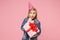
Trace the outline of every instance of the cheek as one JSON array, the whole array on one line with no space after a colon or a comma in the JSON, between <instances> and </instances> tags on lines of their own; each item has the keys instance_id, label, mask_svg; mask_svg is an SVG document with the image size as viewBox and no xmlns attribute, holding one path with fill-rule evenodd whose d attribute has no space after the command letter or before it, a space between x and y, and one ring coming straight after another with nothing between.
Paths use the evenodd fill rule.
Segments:
<instances>
[{"instance_id":1,"label":"cheek","mask_svg":"<svg viewBox=\"0 0 60 40\"><path fill-rule=\"evenodd\" d=\"M32 12L31 14L30 12L29 16L33 16Z\"/></svg>"},{"instance_id":2,"label":"cheek","mask_svg":"<svg viewBox=\"0 0 60 40\"><path fill-rule=\"evenodd\" d=\"M37 16L35 15L37 14L33 14L33 17Z\"/></svg>"}]
</instances>

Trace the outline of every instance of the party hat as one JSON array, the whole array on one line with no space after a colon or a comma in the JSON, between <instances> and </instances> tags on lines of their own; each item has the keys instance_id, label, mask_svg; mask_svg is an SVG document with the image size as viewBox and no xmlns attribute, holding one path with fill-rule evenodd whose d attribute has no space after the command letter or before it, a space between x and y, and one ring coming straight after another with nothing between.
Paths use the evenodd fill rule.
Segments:
<instances>
[{"instance_id":1,"label":"party hat","mask_svg":"<svg viewBox=\"0 0 60 40\"><path fill-rule=\"evenodd\" d=\"M34 7L29 1L28 6L29 9L35 8Z\"/></svg>"}]
</instances>

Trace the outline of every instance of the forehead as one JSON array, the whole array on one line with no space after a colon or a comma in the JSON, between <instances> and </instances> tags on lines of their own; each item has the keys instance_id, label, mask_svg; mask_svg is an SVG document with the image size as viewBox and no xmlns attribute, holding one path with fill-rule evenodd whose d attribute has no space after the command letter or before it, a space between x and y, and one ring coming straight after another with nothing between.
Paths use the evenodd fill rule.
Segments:
<instances>
[{"instance_id":1,"label":"forehead","mask_svg":"<svg viewBox=\"0 0 60 40\"><path fill-rule=\"evenodd\" d=\"M37 11L32 9L30 12L35 12Z\"/></svg>"}]
</instances>

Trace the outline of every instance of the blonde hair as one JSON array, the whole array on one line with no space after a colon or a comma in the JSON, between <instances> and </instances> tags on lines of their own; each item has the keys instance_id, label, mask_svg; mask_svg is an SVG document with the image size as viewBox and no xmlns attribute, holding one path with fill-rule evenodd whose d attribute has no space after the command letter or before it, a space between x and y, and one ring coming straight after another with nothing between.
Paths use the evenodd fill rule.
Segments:
<instances>
[{"instance_id":1,"label":"blonde hair","mask_svg":"<svg viewBox=\"0 0 60 40\"><path fill-rule=\"evenodd\" d=\"M29 18L29 14L31 10L32 10L36 11L36 15L34 19L36 19L38 22L37 15L37 10L34 8L32 8L28 10L28 14L27 18Z\"/></svg>"}]
</instances>

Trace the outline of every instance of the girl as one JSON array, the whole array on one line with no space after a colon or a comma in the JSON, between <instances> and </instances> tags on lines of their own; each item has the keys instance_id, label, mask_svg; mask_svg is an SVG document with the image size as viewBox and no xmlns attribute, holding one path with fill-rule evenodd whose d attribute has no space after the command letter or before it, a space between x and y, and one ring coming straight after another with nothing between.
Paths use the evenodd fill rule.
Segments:
<instances>
[{"instance_id":1,"label":"girl","mask_svg":"<svg viewBox=\"0 0 60 40\"><path fill-rule=\"evenodd\" d=\"M40 34L41 33L40 22L37 18L37 10L34 8L30 9L29 9L28 15L27 18L25 18L21 26L21 28L24 33L22 40L30 40L28 39L33 40L37 40L37 38ZM35 35L34 35L31 39L23 28L24 24L31 21L34 20L34 22L37 26L40 31Z\"/></svg>"}]
</instances>

